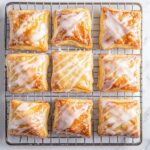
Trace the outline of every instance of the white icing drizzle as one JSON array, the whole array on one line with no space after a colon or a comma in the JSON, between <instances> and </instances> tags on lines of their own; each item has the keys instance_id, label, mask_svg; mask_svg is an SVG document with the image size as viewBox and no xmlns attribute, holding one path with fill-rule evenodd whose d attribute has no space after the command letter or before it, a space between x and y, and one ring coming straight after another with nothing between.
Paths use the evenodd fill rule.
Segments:
<instances>
[{"instance_id":1,"label":"white icing drizzle","mask_svg":"<svg viewBox=\"0 0 150 150\"><path fill-rule=\"evenodd\" d=\"M16 32L16 36L18 36L18 37L22 35L24 32L30 28L31 28L32 24L33 26L33 21L39 18L39 17L42 13L41 12L39 13L35 12L37 13L34 13L27 18L21 25Z\"/></svg>"},{"instance_id":2,"label":"white icing drizzle","mask_svg":"<svg viewBox=\"0 0 150 150\"><path fill-rule=\"evenodd\" d=\"M74 55L71 56L73 57L66 57L60 61L55 65L55 68L69 60L74 58ZM59 58L57 57L59 56L55 55L53 56L53 60L57 60ZM63 52L59 52L61 56L61 54Z\"/></svg>"},{"instance_id":3,"label":"white icing drizzle","mask_svg":"<svg viewBox=\"0 0 150 150\"><path fill-rule=\"evenodd\" d=\"M75 13L68 14L66 15L62 15L60 21L59 27L64 29L68 32L66 32L66 36L71 36L73 31L74 31L76 27L76 23L77 24L82 20L83 22L84 18L84 13L82 12L77 13L79 14Z\"/></svg>"},{"instance_id":4,"label":"white icing drizzle","mask_svg":"<svg viewBox=\"0 0 150 150\"><path fill-rule=\"evenodd\" d=\"M60 130L64 130L68 128L72 125L75 120L76 119L80 117L84 112L86 112L89 106L88 104L84 104L81 108L77 108L76 105L78 103L75 103L70 106L67 106L65 105L61 107L59 115L58 124L57 128Z\"/></svg>"},{"instance_id":5,"label":"white icing drizzle","mask_svg":"<svg viewBox=\"0 0 150 150\"><path fill-rule=\"evenodd\" d=\"M13 87L18 86L20 88L26 89L30 89L33 88L38 77L38 76L40 77L43 73L42 69L42 65L46 60L46 55L44 54L39 54L41 55L37 55L30 57L32 58L27 58L25 61L25 59L19 63L16 64L16 60L10 61L10 63L8 59L9 66L8 64L9 70L11 73L11 77L10 75L9 80L8 85L9 89L13 89ZM33 76L35 76L36 74L36 78L34 80Z\"/></svg>"},{"instance_id":6,"label":"white icing drizzle","mask_svg":"<svg viewBox=\"0 0 150 150\"><path fill-rule=\"evenodd\" d=\"M28 111L28 110L33 108L34 107L38 105L37 103L32 103L34 104L30 105L27 103L23 103L19 105L16 110L19 111Z\"/></svg>"},{"instance_id":7,"label":"white icing drizzle","mask_svg":"<svg viewBox=\"0 0 150 150\"><path fill-rule=\"evenodd\" d=\"M30 31L30 40L28 37L28 40L37 45L39 45L40 40L45 36L47 35L48 31L48 30L45 23L43 23L40 19L40 16L41 18L44 14L44 12L37 11L31 15L25 20L24 21L14 34L15 38L16 37L15 41L18 42L20 42L17 40L24 38L23 35L26 31L30 29L34 24L35 28ZM36 26L35 24L37 19L39 19L37 22Z\"/></svg>"},{"instance_id":8,"label":"white icing drizzle","mask_svg":"<svg viewBox=\"0 0 150 150\"><path fill-rule=\"evenodd\" d=\"M42 24L38 26L34 32L34 35L33 33L31 38L32 42L37 44L38 46L38 41L44 37L48 32L46 24L42 23L40 23Z\"/></svg>"},{"instance_id":9,"label":"white icing drizzle","mask_svg":"<svg viewBox=\"0 0 150 150\"><path fill-rule=\"evenodd\" d=\"M106 110L105 114L103 114L104 118L106 116L110 116L109 118L105 120L106 121L101 124L101 128L106 128L105 134L117 135L117 131L118 127L125 125L127 126L127 130L122 131L122 135L125 135L131 132L131 134L137 130L137 128L130 122L133 118L137 117L139 113L139 109L137 105L132 106L126 110L123 106L119 106L116 104L112 102L108 101L101 101L101 104L104 110L105 108Z\"/></svg>"},{"instance_id":10,"label":"white icing drizzle","mask_svg":"<svg viewBox=\"0 0 150 150\"><path fill-rule=\"evenodd\" d=\"M85 22L85 13L83 12L71 12L73 13L65 14L61 14L59 21L59 24L57 30L54 34L54 37L52 38L56 38L57 35L63 30L65 30L65 32L61 38L62 39L64 39L64 37L71 37L73 34L73 32L78 30L77 27L77 26L81 21L84 22ZM78 38L80 38L80 40L84 40L84 42L86 42L80 34L78 34ZM62 10L58 11L57 11L56 15L57 15L58 18L59 16L59 15L61 11Z\"/></svg>"},{"instance_id":11,"label":"white icing drizzle","mask_svg":"<svg viewBox=\"0 0 150 150\"><path fill-rule=\"evenodd\" d=\"M68 72L71 72L71 74L73 69L74 70L72 67L72 65L78 63L79 62L77 58L80 53L79 51L73 58L71 61L68 61L70 62L66 64L62 67L60 67L62 68L57 71L53 73L56 74L58 74L64 71L69 68L70 68L72 69ZM70 75L68 73L65 75ZM74 66L75 68L78 66ZM64 62L67 62L67 58L66 61ZM80 63L82 63L81 61ZM56 66L58 66L57 64ZM68 56L68 58L69 58L69 57ZM65 59L64 58L64 60L65 60ZM60 63L60 62L59 61L59 63Z\"/></svg>"},{"instance_id":12,"label":"white icing drizzle","mask_svg":"<svg viewBox=\"0 0 150 150\"><path fill-rule=\"evenodd\" d=\"M31 134L26 131L31 130L32 134L34 131L37 132L37 133L34 134L38 136L38 132L40 129L45 127L45 117L47 109L44 108L46 107L42 105L37 103L31 103L23 102L14 110L10 109L15 115L12 116L10 121L9 123L8 130L15 130L15 132L17 135L24 134L22 135L27 135ZM31 110L35 107L39 107L40 105L40 107L39 111L34 111ZM28 111L32 111L33 112L27 113L29 114L25 113Z\"/></svg>"},{"instance_id":13,"label":"white icing drizzle","mask_svg":"<svg viewBox=\"0 0 150 150\"><path fill-rule=\"evenodd\" d=\"M116 13L117 14L112 14L108 9L105 14L106 16L106 18L104 22L104 29L105 31L103 39L103 46L104 48L108 48L113 44L114 44L115 41L122 38L122 37L130 32L132 32L132 35L133 33L135 37L137 37L137 33L135 27L129 27L128 22L128 21L132 20L132 16L130 15L125 16L121 21L118 19L121 13L122 13L121 11Z\"/></svg>"},{"instance_id":14,"label":"white icing drizzle","mask_svg":"<svg viewBox=\"0 0 150 150\"><path fill-rule=\"evenodd\" d=\"M57 85L65 87L66 91L67 92L72 90L80 80L81 77L85 75L86 81L82 81L82 86L86 87L88 81L91 82L91 78L92 74L91 66L86 64L91 64L88 62L92 60L89 59L92 59L92 53L85 53L85 55L82 60L79 60L78 57L78 55L79 57L81 52L79 50L70 60L70 57L66 57L56 64L55 69L56 67L56 73L55 71L52 75L52 81L54 77L58 75L61 75L59 79L60 80L55 81L54 84L58 84ZM59 64L61 64L63 63L66 65L61 65L63 66L59 68ZM62 80L64 82L63 85L61 84ZM58 66L58 70L57 68ZM62 75L63 73L64 75ZM65 71L65 74L64 73Z\"/></svg>"},{"instance_id":15,"label":"white icing drizzle","mask_svg":"<svg viewBox=\"0 0 150 150\"><path fill-rule=\"evenodd\" d=\"M103 90L106 91L110 89L115 89L111 87L115 84L117 80L124 76L125 76L127 80L125 84L121 84L117 87L114 88L116 89L121 89L127 85L137 86L138 85L138 81L136 76L135 75L136 73L139 69L140 65L139 61L139 57L135 56L124 58L116 58L116 60L113 58L116 57L112 55L108 55L104 57L104 67L105 71L104 80ZM132 67L131 67L130 63L133 63Z\"/></svg>"}]
</instances>

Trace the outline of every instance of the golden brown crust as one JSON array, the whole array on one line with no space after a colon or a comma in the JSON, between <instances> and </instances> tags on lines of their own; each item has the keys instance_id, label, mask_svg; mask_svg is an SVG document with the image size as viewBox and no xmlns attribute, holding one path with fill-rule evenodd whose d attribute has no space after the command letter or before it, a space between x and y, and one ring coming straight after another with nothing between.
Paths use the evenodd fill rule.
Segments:
<instances>
[{"instance_id":1,"label":"golden brown crust","mask_svg":"<svg viewBox=\"0 0 150 150\"><path fill-rule=\"evenodd\" d=\"M140 134L140 105L139 100L128 99L126 98L127 99L105 98L100 98L99 103L99 119L98 134L104 136L120 135L137 138L139 138Z\"/></svg>"},{"instance_id":2,"label":"golden brown crust","mask_svg":"<svg viewBox=\"0 0 150 150\"><path fill-rule=\"evenodd\" d=\"M8 14L10 22L10 34L9 49L18 50L35 50L41 52L47 51L48 49L48 23L49 11L47 10L38 11L36 10L10 10Z\"/></svg>"},{"instance_id":3,"label":"golden brown crust","mask_svg":"<svg viewBox=\"0 0 150 150\"><path fill-rule=\"evenodd\" d=\"M138 10L119 10L111 8L103 7L101 8L100 25L100 34L99 39L100 47L103 49L107 50L115 48L137 49L139 50L141 47L141 12ZM106 22L107 20L107 24Z\"/></svg>"},{"instance_id":4,"label":"golden brown crust","mask_svg":"<svg viewBox=\"0 0 150 150\"><path fill-rule=\"evenodd\" d=\"M91 19L90 14L88 9L82 8L75 8L77 9L71 8L67 8L69 9L58 10L54 12L53 20L54 30L53 39L52 37L51 43L54 45L60 46L61 45L65 45L78 47L88 49L92 48L91 29Z\"/></svg>"},{"instance_id":5,"label":"golden brown crust","mask_svg":"<svg viewBox=\"0 0 150 150\"><path fill-rule=\"evenodd\" d=\"M89 93L93 91L93 75L92 77L93 61L92 52L90 51L72 51L70 52L53 52L52 55L52 62L53 68L51 82L51 88L53 92L67 92L71 91L80 92L84 92Z\"/></svg>"},{"instance_id":6,"label":"golden brown crust","mask_svg":"<svg viewBox=\"0 0 150 150\"><path fill-rule=\"evenodd\" d=\"M29 54L22 53L18 54L8 54L6 58L7 73L8 83L8 88L9 92L14 93L19 93L38 92L43 92L48 90L47 77L47 73L49 62L49 56L46 54Z\"/></svg>"},{"instance_id":7,"label":"golden brown crust","mask_svg":"<svg viewBox=\"0 0 150 150\"><path fill-rule=\"evenodd\" d=\"M10 104L9 122L8 131L9 135L20 136L37 136L41 138L46 138L48 135L48 118L50 110L50 106L49 103L42 101L31 102L27 101L16 100L12 100L11 99Z\"/></svg>"},{"instance_id":8,"label":"golden brown crust","mask_svg":"<svg viewBox=\"0 0 150 150\"><path fill-rule=\"evenodd\" d=\"M115 92L119 91L120 92L138 92L140 89L140 56L138 55L100 55L99 58L99 79L98 86L100 91Z\"/></svg>"},{"instance_id":9,"label":"golden brown crust","mask_svg":"<svg viewBox=\"0 0 150 150\"><path fill-rule=\"evenodd\" d=\"M90 137L92 133L91 115L93 104L92 100L88 100L72 99L67 98L63 99L62 98L58 98L55 102L55 109L53 127L53 131L59 133L75 135L80 136L86 137Z\"/></svg>"}]
</instances>

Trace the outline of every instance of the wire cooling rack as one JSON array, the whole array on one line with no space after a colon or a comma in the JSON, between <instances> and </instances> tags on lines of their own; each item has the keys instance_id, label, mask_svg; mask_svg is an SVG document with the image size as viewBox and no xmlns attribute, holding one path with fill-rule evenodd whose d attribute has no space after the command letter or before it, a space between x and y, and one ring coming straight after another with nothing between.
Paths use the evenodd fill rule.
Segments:
<instances>
[{"instance_id":1,"label":"wire cooling rack","mask_svg":"<svg viewBox=\"0 0 150 150\"><path fill-rule=\"evenodd\" d=\"M12 94L8 92L7 87L7 78L5 74L5 102L6 130L6 142L11 145L70 145L89 145L93 146L106 145L139 145L142 141L142 112L140 118L140 138L131 138L120 136L98 136L97 132L98 122L98 111L97 102L100 97L111 97L124 98L129 97L140 101L141 107L141 113L142 111L142 64L141 62L140 76L141 80L140 88L140 92L134 93L136 94L121 92L111 93L103 92L99 92L97 88L98 74L98 54L105 54L109 53L114 54L140 54L142 61L142 47L140 51L136 50L115 49L110 51L104 50L100 50L98 41L99 37L99 29L100 7L105 6L119 9L134 10L142 10L142 6L138 3L118 3L94 2L95 1L86 3L78 2L80 3L52 2L11 2L6 5L5 10L5 56L9 53L15 53L13 52L21 53L17 51L8 50L9 34L9 22L7 14L9 10L33 9L41 10L44 9L48 9L51 15L49 23L50 25L50 40L52 36L53 27L52 22L52 14L54 10L66 8L75 8L84 7L89 9L91 13L92 23L92 34L93 44L94 66L93 74L94 78L94 91L90 94L80 93L53 93L49 91L42 93L18 94ZM52 133L52 125L54 109L54 101L56 97L67 97L87 99L92 99L94 104L94 108L92 116L93 136L90 138L77 137L65 135L59 135ZM49 134L48 138L42 139L33 137L19 136L15 137L13 136L9 136L7 130L8 126L9 104L12 99L19 99L29 101L43 100L49 102L51 106L51 110L50 115L48 126ZM62 46L61 50L67 51L74 50L78 50L77 48ZM49 45L49 51L46 53L50 54L54 50L59 50L59 48L51 45ZM51 72L49 67L48 78L50 81ZM142 39L142 34L141 37ZM5 70L6 72L6 67Z\"/></svg>"}]
</instances>

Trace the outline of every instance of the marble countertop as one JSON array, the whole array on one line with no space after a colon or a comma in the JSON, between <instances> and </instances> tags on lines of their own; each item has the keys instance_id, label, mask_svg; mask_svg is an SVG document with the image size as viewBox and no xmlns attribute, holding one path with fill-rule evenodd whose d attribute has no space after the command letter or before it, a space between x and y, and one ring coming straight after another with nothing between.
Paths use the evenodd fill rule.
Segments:
<instances>
[{"instance_id":1,"label":"marble countertop","mask_svg":"<svg viewBox=\"0 0 150 150\"><path fill-rule=\"evenodd\" d=\"M125 150L132 150L136 149L137 150L150 150L150 0L109 0L110 1L108 2L119 1L138 2L142 3L143 7L143 141L141 145L137 146L112 146L111 149L114 150L120 150L118 149ZM4 64L5 60L4 55L4 13L5 5L6 3L12 1L10 0L0 0L0 48L1 52L0 59L0 78L1 76L0 83L1 87L0 92L0 150L17 150L21 149L22 150L27 148L31 150L35 149L35 147L29 146L28 147L24 146L18 146L20 147L14 146L10 146L5 143L5 117L4 113L5 109L4 107L5 103L4 94L4 86L3 88L4 82ZM75 146L68 147L58 146L60 147L48 146L43 147L39 146L36 146L36 149L42 150L43 148L46 149L59 149L63 150L68 149L75 149L79 148L83 150L86 149L97 149L110 150L110 146L89 147L85 146L79 147L73 147ZM108 0L101 0L104 1L108 1ZM39 1L41 0L36 0Z\"/></svg>"}]
</instances>

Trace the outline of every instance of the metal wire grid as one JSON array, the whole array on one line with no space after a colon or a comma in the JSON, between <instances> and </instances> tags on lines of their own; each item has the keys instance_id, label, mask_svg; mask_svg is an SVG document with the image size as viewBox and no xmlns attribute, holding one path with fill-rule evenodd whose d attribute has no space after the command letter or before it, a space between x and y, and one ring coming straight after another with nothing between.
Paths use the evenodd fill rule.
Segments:
<instances>
[{"instance_id":1,"label":"metal wire grid","mask_svg":"<svg viewBox=\"0 0 150 150\"><path fill-rule=\"evenodd\" d=\"M141 70L140 74L141 78L141 88L140 92L134 94L122 92L110 93L103 92L99 92L97 88L98 74L98 54L105 54L109 53L114 54L140 54L142 59L142 48L140 51L134 50L116 49L109 51L103 50L99 50L98 37L99 39L99 26L100 8L103 6L111 7L120 9L135 10L142 10L142 6L138 3L104 3L100 2L86 3L67 3L59 2L61 3L56 2L52 3L52 2L45 3L35 2L11 2L6 5L5 10L5 44L6 54L15 52L11 50L8 50L9 32L9 23L7 15L8 11L14 9L37 9L39 10L46 9L50 10L50 40L52 36L53 27L52 20L52 13L54 10L73 7L74 8L84 7L89 9L91 13L92 23L93 54L94 56L94 68L93 72L94 80L94 90L91 94L79 93L81 94L73 93L54 93L50 92L39 93L21 94L17 94L13 95L7 91L7 78L5 74L5 98L6 103L5 107L6 111L6 142L11 145L139 145L142 141L142 112L140 119L140 131L141 133L140 138L136 139L137 138L131 138L119 136L105 136L105 137L97 135L98 119L98 113L97 102L99 97L116 97L121 98L132 97L133 99L140 100L141 106L141 112L142 110L142 62L141 65ZM44 100L49 102L51 106L51 110L48 129L49 129L49 135L47 139L42 139L31 137L21 137L23 136L15 137L9 136L7 133L8 122L9 108L9 104L10 100L15 99L26 100ZM77 98L77 97L85 99L92 99L94 104L93 116L92 120L93 128L93 134L91 138L76 137L67 135L57 135L52 132L52 124L54 108L54 99L57 97L70 97ZM74 50L78 50L80 49L67 46L61 46L61 50L67 51ZM53 50L57 50L60 48L50 45L49 51L46 53L50 54ZM48 74L48 79L50 79L51 73L50 68ZM27 50L23 52L28 52ZM19 53L19 51L16 52Z\"/></svg>"}]
</instances>

